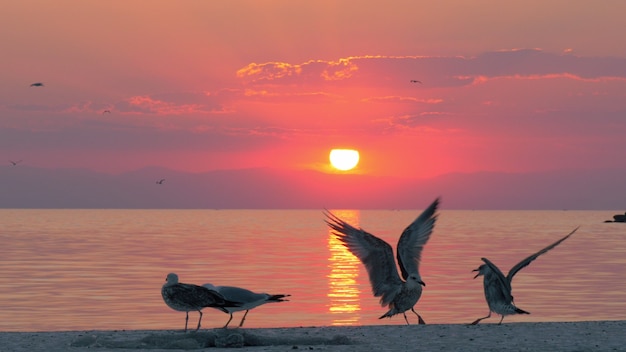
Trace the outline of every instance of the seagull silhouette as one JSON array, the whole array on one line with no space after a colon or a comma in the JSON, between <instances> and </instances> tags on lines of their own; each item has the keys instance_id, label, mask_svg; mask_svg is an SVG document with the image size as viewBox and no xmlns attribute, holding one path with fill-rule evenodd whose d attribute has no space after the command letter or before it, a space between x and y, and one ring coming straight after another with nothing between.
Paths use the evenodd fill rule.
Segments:
<instances>
[{"instance_id":1,"label":"seagull silhouette","mask_svg":"<svg viewBox=\"0 0 626 352\"><path fill-rule=\"evenodd\" d=\"M166 180L165 179L161 179L157 181L156 180L156 184L164 184L162 183Z\"/></svg>"},{"instance_id":2,"label":"seagull silhouette","mask_svg":"<svg viewBox=\"0 0 626 352\"><path fill-rule=\"evenodd\" d=\"M361 229L353 227L326 210L326 223L332 229L335 236L364 264L367 269L374 296L381 297L380 302L383 307L389 306L389 310L379 318L390 317L402 313L408 326L409 323L405 312L410 309L418 318L418 324L426 324L421 316L413 309L422 294L422 286L427 285L422 281L419 271L419 265L422 251L432 232L437 217L436 212L439 202L438 197L431 205L404 230L398 241L396 256L404 282L399 276L393 256L392 247L385 241Z\"/></svg>"},{"instance_id":3,"label":"seagull silhouette","mask_svg":"<svg viewBox=\"0 0 626 352\"><path fill-rule=\"evenodd\" d=\"M516 273L527 266L541 255L552 249L568 238L578 230L578 227L564 237L524 259L511 268L506 277L498 267L486 258L480 258L485 264L474 270L478 272L474 279L483 274L484 278L483 283L485 297L490 310L488 315L474 321L470 325L477 325L481 320L489 318L493 312L502 316L499 325L502 323L505 315L522 314L530 314L530 313L516 307L513 301L511 282Z\"/></svg>"},{"instance_id":4,"label":"seagull silhouette","mask_svg":"<svg viewBox=\"0 0 626 352\"><path fill-rule=\"evenodd\" d=\"M196 331L201 327L202 309L206 307L212 307L227 312L225 307L236 307L241 305L241 303L230 301L226 299L219 293L214 290L209 289L205 287L192 284L179 283L177 274L173 273L169 273L166 278L166 282L162 287L161 291L164 302L171 308L177 311L182 311L186 312L185 332L187 331L188 319L188 315L189 311L198 311L199 315L199 319Z\"/></svg>"},{"instance_id":5,"label":"seagull silhouette","mask_svg":"<svg viewBox=\"0 0 626 352\"><path fill-rule=\"evenodd\" d=\"M422 82L418 80L412 80L409 82L414 83L420 83L421 85Z\"/></svg>"},{"instance_id":6,"label":"seagull silhouette","mask_svg":"<svg viewBox=\"0 0 626 352\"><path fill-rule=\"evenodd\" d=\"M18 164L22 162L22 160L15 161L9 160L12 165L12 166L16 166Z\"/></svg>"},{"instance_id":7,"label":"seagull silhouette","mask_svg":"<svg viewBox=\"0 0 626 352\"><path fill-rule=\"evenodd\" d=\"M264 304L287 301L285 298L291 296L288 294L279 294L257 293L244 288L232 286L215 286L211 283L207 283L202 286L222 294L226 300L243 303L240 307L224 307L224 309L217 308L230 314L230 317L223 328L227 328L233 317L233 312L245 310L245 312L238 326L242 327L249 310Z\"/></svg>"},{"instance_id":8,"label":"seagull silhouette","mask_svg":"<svg viewBox=\"0 0 626 352\"><path fill-rule=\"evenodd\" d=\"M37 83L33 83L29 86L32 87L43 87L44 85L44 84L40 82L35 82Z\"/></svg>"},{"instance_id":9,"label":"seagull silhouette","mask_svg":"<svg viewBox=\"0 0 626 352\"><path fill-rule=\"evenodd\" d=\"M102 113L102 114L109 113L110 115L111 111L109 110L104 110Z\"/></svg>"}]
</instances>

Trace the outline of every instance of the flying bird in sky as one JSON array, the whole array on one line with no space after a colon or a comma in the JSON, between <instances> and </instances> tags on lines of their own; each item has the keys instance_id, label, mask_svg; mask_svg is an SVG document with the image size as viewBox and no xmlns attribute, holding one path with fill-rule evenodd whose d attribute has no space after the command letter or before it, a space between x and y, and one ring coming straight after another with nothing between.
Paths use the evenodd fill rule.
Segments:
<instances>
[{"instance_id":1,"label":"flying bird in sky","mask_svg":"<svg viewBox=\"0 0 626 352\"><path fill-rule=\"evenodd\" d=\"M110 115L111 111L109 110L104 110L102 113L102 114L109 113Z\"/></svg>"},{"instance_id":2,"label":"flying bird in sky","mask_svg":"<svg viewBox=\"0 0 626 352\"><path fill-rule=\"evenodd\" d=\"M524 314L531 314L515 306L512 291L511 283L514 275L540 256L552 249L568 238L578 230L578 227L566 236L524 259L511 268L506 277L498 267L486 258L480 258L484 263L479 268L475 269L478 273L474 278L484 274L483 284L485 297L489 308L489 314L472 322L470 325L476 325L482 320L490 317L492 312L502 315L499 325L502 323L505 315Z\"/></svg>"},{"instance_id":3,"label":"flying bird in sky","mask_svg":"<svg viewBox=\"0 0 626 352\"><path fill-rule=\"evenodd\" d=\"M418 80L412 80L409 82L414 83L420 83L421 85L422 82Z\"/></svg>"},{"instance_id":4,"label":"flying bird in sky","mask_svg":"<svg viewBox=\"0 0 626 352\"><path fill-rule=\"evenodd\" d=\"M440 199L436 199L430 206L403 231L397 245L396 257L402 274L402 280L398 274L392 248L387 242L359 228L355 228L328 211L326 213L327 218L326 223L332 229L334 234L366 267L374 296L381 297L380 302L383 307L389 306L389 310L378 319L402 313L408 326L409 323L405 313L409 309L417 315L419 324L426 324L421 316L413 309L422 294L422 286L426 285L421 278L419 271L419 266L423 249L430 237L437 217L435 213Z\"/></svg>"},{"instance_id":5,"label":"flying bird in sky","mask_svg":"<svg viewBox=\"0 0 626 352\"><path fill-rule=\"evenodd\" d=\"M12 166L16 166L18 164L22 162L22 160L15 161L9 160L12 165Z\"/></svg>"},{"instance_id":6,"label":"flying bird in sky","mask_svg":"<svg viewBox=\"0 0 626 352\"><path fill-rule=\"evenodd\" d=\"M165 179L161 179L157 181L156 180L156 184L164 184L162 183L166 180Z\"/></svg>"},{"instance_id":7,"label":"flying bird in sky","mask_svg":"<svg viewBox=\"0 0 626 352\"><path fill-rule=\"evenodd\" d=\"M39 82L34 82L36 83L33 83L29 86L32 87L43 87L44 85L43 83Z\"/></svg>"}]
</instances>

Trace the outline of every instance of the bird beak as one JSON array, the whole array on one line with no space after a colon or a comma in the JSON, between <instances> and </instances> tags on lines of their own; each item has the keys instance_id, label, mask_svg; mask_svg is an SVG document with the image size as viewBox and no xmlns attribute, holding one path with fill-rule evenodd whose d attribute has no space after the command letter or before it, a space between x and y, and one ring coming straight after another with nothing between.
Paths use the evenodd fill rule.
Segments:
<instances>
[{"instance_id":1,"label":"bird beak","mask_svg":"<svg viewBox=\"0 0 626 352\"><path fill-rule=\"evenodd\" d=\"M474 279L478 277L479 275L480 277L480 272L474 276ZM480 271L478 270L480 269L476 269L472 270L472 272Z\"/></svg>"},{"instance_id":2,"label":"bird beak","mask_svg":"<svg viewBox=\"0 0 626 352\"><path fill-rule=\"evenodd\" d=\"M420 280L421 281L417 281L423 286L426 286L425 282L424 282Z\"/></svg>"}]
</instances>

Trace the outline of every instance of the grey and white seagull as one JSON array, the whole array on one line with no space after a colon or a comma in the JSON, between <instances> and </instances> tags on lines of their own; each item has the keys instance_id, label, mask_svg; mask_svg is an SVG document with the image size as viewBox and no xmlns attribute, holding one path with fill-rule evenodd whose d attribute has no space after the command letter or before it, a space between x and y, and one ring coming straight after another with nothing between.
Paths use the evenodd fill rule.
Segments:
<instances>
[{"instance_id":1,"label":"grey and white seagull","mask_svg":"<svg viewBox=\"0 0 626 352\"><path fill-rule=\"evenodd\" d=\"M489 309L489 314L472 322L470 325L476 325L482 320L489 318L492 312L501 315L501 319L498 325L500 325L506 315L523 314L531 314L515 306L512 291L511 283L514 276L518 272L540 256L552 249L568 238L578 230L578 227L564 237L524 259L511 268L506 277L498 267L486 258L480 258L484 263L478 268L474 270L478 272L474 278L483 275L484 277L483 283L485 296Z\"/></svg>"},{"instance_id":2,"label":"grey and white seagull","mask_svg":"<svg viewBox=\"0 0 626 352\"><path fill-rule=\"evenodd\" d=\"M430 237L437 217L436 212L439 202L438 198L405 229L399 238L396 254L398 265L401 271L402 280L398 274L392 248L388 243L360 228L355 228L328 211L326 211L326 222L338 239L366 266L374 296L380 297L380 304L384 307L388 306L389 310L378 319L380 319L402 313L408 326L409 322L406 316L406 311L410 309L418 318L419 324L426 324L421 316L414 310L414 306L418 301L422 293L422 286L426 285L419 274L419 266L423 249Z\"/></svg>"},{"instance_id":3,"label":"grey and white seagull","mask_svg":"<svg viewBox=\"0 0 626 352\"><path fill-rule=\"evenodd\" d=\"M30 87L42 87L45 85L41 82L37 82L30 84Z\"/></svg>"},{"instance_id":4,"label":"grey and white seagull","mask_svg":"<svg viewBox=\"0 0 626 352\"><path fill-rule=\"evenodd\" d=\"M222 295L215 291L202 286L191 284L182 283L178 282L178 275L174 273L169 273L166 278L166 282L162 287L161 291L164 302L171 308L177 311L182 311L186 312L185 327L185 332L187 331L188 319L188 315L189 311L198 311L199 315L198 326L197 324L196 331L201 327L202 309L206 307L212 307L227 312L226 307L233 307L240 306L241 303L226 300Z\"/></svg>"},{"instance_id":5,"label":"grey and white seagull","mask_svg":"<svg viewBox=\"0 0 626 352\"><path fill-rule=\"evenodd\" d=\"M232 286L215 286L210 283L207 283L202 286L215 291L221 294L227 300L243 303L240 307L224 307L223 311L230 314L230 318L229 319L223 328L227 328L233 317L233 312L246 310L238 327L242 327L249 310L261 305L268 303L288 301L284 298L291 296L288 294L279 294L257 293L244 288Z\"/></svg>"}]
</instances>

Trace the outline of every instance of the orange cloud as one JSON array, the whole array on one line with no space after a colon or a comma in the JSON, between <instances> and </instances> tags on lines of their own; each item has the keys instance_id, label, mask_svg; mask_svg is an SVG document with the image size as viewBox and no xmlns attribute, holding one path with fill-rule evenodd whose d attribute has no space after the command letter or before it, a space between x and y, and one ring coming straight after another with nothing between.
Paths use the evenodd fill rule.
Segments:
<instances>
[{"instance_id":1,"label":"orange cloud","mask_svg":"<svg viewBox=\"0 0 626 352\"><path fill-rule=\"evenodd\" d=\"M365 98L361 100L364 102L390 102L394 103L401 102L413 103L428 104L439 104L445 101L439 98L429 98L427 99L411 97L399 96L383 96L381 97L377 97Z\"/></svg>"},{"instance_id":2,"label":"orange cloud","mask_svg":"<svg viewBox=\"0 0 626 352\"><path fill-rule=\"evenodd\" d=\"M342 58L337 61L311 60L301 64L291 64L283 62L270 62L261 64L253 63L249 64L235 73L237 77L251 82L268 81L290 78L314 78L329 81L345 80L352 77L355 72L359 69L355 62L350 58Z\"/></svg>"},{"instance_id":3,"label":"orange cloud","mask_svg":"<svg viewBox=\"0 0 626 352\"><path fill-rule=\"evenodd\" d=\"M329 80L331 81L336 80L340 80L350 78L358 69L357 65L349 59L341 59L337 62L327 62L327 68L323 71L321 75L325 80Z\"/></svg>"},{"instance_id":4,"label":"orange cloud","mask_svg":"<svg viewBox=\"0 0 626 352\"><path fill-rule=\"evenodd\" d=\"M178 115L194 113L205 113L210 112L201 104L179 104L151 98L150 96L133 96L120 103L118 103L116 107L118 111L130 113L153 114L174 115Z\"/></svg>"},{"instance_id":5,"label":"orange cloud","mask_svg":"<svg viewBox=\"0 0 626 352\"><path fill-rule=\"evenodd\" d=\"M586 78L570 73L565 72L563 73L539 74L532 74L524 75L520 74L496 76L491 76L491 77L483 75L471 76L457 76L456 78L463 80L472 80L473 85L483 84L490 81L501 80L537 80L560 79L566 79L585 82L599 82L613 80L622 80L626 81L626 78L616 77L606 77Z\"/></svg>"},{"instance_id":6,"label":"orange cloud","mask_svg":"<svg viewBox=\"0 0 626 352\"><path fill-rule=\"evenodd\" d=\"M236 72L236 76L240 78L249 78L253 81L260 80L274 80L286 77L297 76L302 73L302 65L294 65L282 62L270 62L262 64L252 63L241 69Z\"/></svg>"}]
</instances>

